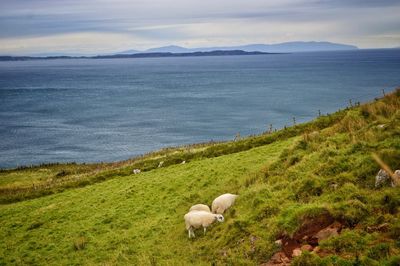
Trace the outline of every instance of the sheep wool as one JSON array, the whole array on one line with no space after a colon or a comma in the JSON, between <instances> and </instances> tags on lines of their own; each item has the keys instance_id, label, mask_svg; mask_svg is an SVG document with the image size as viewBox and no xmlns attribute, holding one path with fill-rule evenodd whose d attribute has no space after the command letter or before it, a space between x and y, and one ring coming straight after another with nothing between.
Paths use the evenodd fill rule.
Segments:
<instances>
[{"instance_id":1,"label":"sheep wool","mask_svg":"<svg viewBox=\"0 0 400 266\"><path fill-rule=\"evenodd\" d=\"M184 215L184 217L186 228L188 231L189 238L194 237L195 237L194 230L198 228L203 227L204 233L205 235L206 229L206 228L216 221L220 222L224 222L224 217L220 214L213 214L209 212L205 211L192 211L188 213Z\"/></svg>"},{"instance_id":2,"label":"sheep wool","mask_svg":"<svg viewBox=\"0 0 400 266\"><path fill-rule=\"evenodd\" d=\"M238 195L228 193L226 194L221 195L215 199L214 200L212 203L212 213L222 214L229 208L234 204L235 200L238 196Z\"/></svg>"},{"instance_id":3,"label":"sheep wool","mask_svg":"<svg viewBox=\"0 0 400 266\"><path fill-rule=\"evenodd\" d=\"M208 206L204 204L195 204L197 205L193 205L189 210L189 212L194 211L206 211L210 213L211 213L211 211L209 207L210 206Z\"/></svg>"}]
</instances>

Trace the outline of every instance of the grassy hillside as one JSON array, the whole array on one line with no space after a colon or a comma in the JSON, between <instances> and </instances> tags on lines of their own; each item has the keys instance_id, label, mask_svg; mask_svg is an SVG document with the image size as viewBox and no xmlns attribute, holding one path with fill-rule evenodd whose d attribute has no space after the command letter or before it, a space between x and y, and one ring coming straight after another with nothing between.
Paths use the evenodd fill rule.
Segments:
<instances>
[{"instance_id":1,"label":"grassy hillside","mask_svg":"<svg viewBox=\"0 0 400 266\"><path fill-rule=\"evenodd\" d=\"M18 264L61 265L67 264L206 265L215 264L256 265L266 262L280 249L274 240L295 237L304 224L329 216L343 227L340 234L319 243L320 252L305 252L290 262L295 265L400 265L400 188L384 187L378 189L374 187L375 176L380 168L370 154L375 153L393 169L400 169L400 89L383 98L367 104L350 108L305 124L232 142L207 144L165 150L121 163L84 165L71 164L49 165L0 172L0 240L0 265ZM198 203L210 204L215 197L226 192L240 194L234 207L225 214L225 223L213 225L204 237L200 231L196 232L196 238L189 240L184 227L183 216L191 205ZM131 174L133 168L140 168L145 171L136 175ZM159 161L165 161L163 167L157 168ZM186 164L179 163L186 159Z\"/></svg>"}]
</instances>

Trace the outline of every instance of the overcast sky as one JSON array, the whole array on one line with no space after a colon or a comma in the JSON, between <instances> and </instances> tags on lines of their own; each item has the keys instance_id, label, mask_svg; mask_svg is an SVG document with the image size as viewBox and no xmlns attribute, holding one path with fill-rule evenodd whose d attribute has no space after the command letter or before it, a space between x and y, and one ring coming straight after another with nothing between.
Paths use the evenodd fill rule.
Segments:
<instances>
[{"instance_id":1,"label":"overcast sky","mask_svg":"<svg viewBox=\"0 0 400 266\"><path fill-rule=\"evenodd\" d=\"M237 45L255 43L275 43L291 41L326 41L357 45L361 48L396 47L400 45L400 0L232 0L59 0L0 0L0 54L22 54L48 52L81 53L104 53L135 49L144 49L173 44L188 47L218 46Z\"/></svg>"}]
</instances>

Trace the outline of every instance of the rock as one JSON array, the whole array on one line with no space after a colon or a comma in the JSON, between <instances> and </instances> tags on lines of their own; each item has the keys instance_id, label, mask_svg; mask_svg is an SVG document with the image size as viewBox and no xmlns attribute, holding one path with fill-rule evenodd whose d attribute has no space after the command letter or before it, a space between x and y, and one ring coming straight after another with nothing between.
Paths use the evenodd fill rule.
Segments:
<instances>
[{"instance_id":1,"label":"rock","mask_svg":"<svg viewBox=\"0 0 400 266\"><path fill-rule=\"evenodd\" d=\"M299 248L297 248L293 250L292 257L297 257L301 255L302 253L301 249Z\"/></svg>"},{"instance_id":2,"label":"rock","mask_svg":"<svg viewBox=\"0 0 400 266\"><path fill-rule=\"evenodd\" d=\"M308 251L310 252L314 249L313 248L311 245L307 244L302 246L301 247L301 251Z\"/></svg>"},{"instance_id":3,"label":"rock","mask_svg":"<svg viewBox=\"0 0 400 266\"><path fill-rule=\"evenodd\" d=\"M338 184L334 183L333 182L330 186L330 188L333 188L331 189L336 190L338 188Z\"/></svg>"},{"instance_id":4,"label":"rock","mask_svg":"<svg viewBox=\"0 0 400 266\"><path fill-rule=\"evenodd\" d=\"M278 241L277 239L274 243L279 246L282 246L282 241L280 238Z\"/></svg>"},{"instance_id":5,"label":"rock","mask_svg":"<svg viewBox=\"0 0 400 266\"><path fill-rule=\"evenodd\" d=\"M331 237L339 235L338 230L338 228L332 227L328 227L324 229L323 229L316 234L315 235L314 237L318 239L318 243L319 242L323 240L327 239Z\"/></svg>"},{"instance_id":6,"label":"rock","mask_svg":"<svg viewBox=\"0 0 400 266\"><path fill-rule=\"evenodd\" d=\"M295 240L292 238L288 237L284 237L282 240L282 250L286 255L287 257L291 257L294 249L299 247L299 243Z\"/></svg>"},{"instance_id":7,"label":"rock","mask_svg":"<svg viewBox=\"0 0 400 266\"><path fill-rule=\"evenodd\" d=\"M312 236L321 230L332 224L334 221L334 217L333 219L332 215L327 211L322 212L319 216L311 218L307 218L303 220L301 225L297 231L293 234L293 239L300 241L305 236Z\"/></svg>"},{"instance_id":8,"label":"rock","mask_svg":"<svg viewBox=\"0 0 400 266\"><path fill-rule=\"evenodd\" d=\"M276 252L267 263L264 263L259 266L275 266L277 265L286 266L290 265L290 259L282 252Z\"/></svg>"},{"instance_id":9,"label":"rock","mask_svg":"<svg viewBox=\"0 0 400 266\"><path fill-rule=\"evenodd\" d=\"M379 230L377 231L383 232L387 232L390 226L389 223L384 223L380 225L379 225L377 229Z\"/></svg>"},{"instance_id":10,"label":"rock","mask_svg":"<svg viewBox=\"0 0 400 266\"><path fill-rule=\"evenodd\" d=\"M160 161L158 165L158 168L162 167L164 163L164 161Z\"/></svg>"},{"instance_id":11,"label":"rock","mask_svg":"<svg viewBox=\"0 0 400 266\"><path fill-rule=\"evenodd\" d=\"M390 185L393 187L395 186L392 179L388 173L385 170L381 169L380 169L376 177L375 178L375 187L377 188L385 186Z\"/></svg>"},{"instance_id":12,"label":"rock","mask_svg":"<svg viewBox=\"0 0 400 266\"><path fill-rule=\"evenodd\" d=\"M376 226L369 226L367 227L367 231L371 233L374 232L378 231L379 232L387 232L389 230L390 226L388 223L383 223L383 224Z\"/></svg>"},{"instance_id":13,"label":"rock","mask_svg":"<svg viewBox=\"0 0 400 266\"><path fill-rule=\"evenodd\" d=\"M314 253L318 253L320 251L320 247L318 246L316 246L313 250L312 252Z\"/></svg>"},{"instance_id":14,"label":"rock","mask_svg":"<svg viewBox=\"0 0 400 266\"><path fill-rule=\"evenodd\" d=\"M386 127L386 125L385 124L381 124L377 126L378 128L382 129Z\"/></svg>"},{"instance_id":15,"label":"rock","mask_svg":"<svg viewBox=\"0 0 400 266\"><path fill-rule=\"evenodd\" d=\"M258 237L252 235L251 237L250 235L250 239L251 251L253 254L256 250L256 246L255 244L258 239Z\"/></svg>"},{"instance_id":16,"label":"rock","mask_svg":"<svg viewBox=\"0 0 400 266\"><path fill-rule=\"evenodd\" d=\"M395 179L393 185L395 186L399 186L400 184L400 170L396 170L394 173L394 177Z\"/></svg>"}]
</instances>

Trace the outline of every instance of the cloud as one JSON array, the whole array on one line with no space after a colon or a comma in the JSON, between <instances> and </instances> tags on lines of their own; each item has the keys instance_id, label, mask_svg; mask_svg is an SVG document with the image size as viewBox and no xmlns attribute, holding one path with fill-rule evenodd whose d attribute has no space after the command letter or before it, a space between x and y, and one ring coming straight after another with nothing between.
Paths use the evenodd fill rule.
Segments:
<instances>
[{"instance_id":1,"label":"cloud","mask_svg":"<svg viewBox=\"0 0 400 266\"><path fill-rule=\"evenodd\" d=\"M365 0L251 0L247 1L237 0L156 0L152 1L140 0L118 0L114 1L98 0L65 0L61 1L45 0L1 0L0 5L0 53L42 51L49 49L53 51L72 51L91 50L95 52L108 51L115 49L140 49L162 45L174 44L191 46L204 45L211 46L262 42L266 43L302 40L316 40L335 41L353 44L363 47L387 47L400 45L400 31L398 15L400 11L400 1L388 0L379 1ZM49 44L47 40L62 40ZM100 42L92 42L92 37Z\"/></svg>"}]
</instances>

